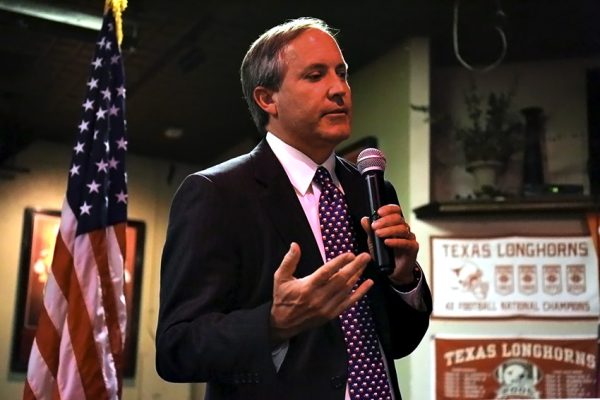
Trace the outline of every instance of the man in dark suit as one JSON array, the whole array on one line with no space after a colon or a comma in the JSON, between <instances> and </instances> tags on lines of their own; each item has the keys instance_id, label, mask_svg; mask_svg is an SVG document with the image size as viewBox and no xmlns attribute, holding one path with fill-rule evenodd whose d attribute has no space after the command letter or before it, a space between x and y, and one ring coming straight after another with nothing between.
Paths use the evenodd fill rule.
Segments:
<instances>
[{"instance_id":1,"label":"man in dark suit","mask_svg":"<svg viewBox=\"0 0 600 400\"><path fill-rule=\"evenodd\" d=\"M352 104L346 64L336 41L323 21L302 17L273 28L257 39L246 54L241 68L242 88L257 127L267 135L252 152L185 178L173 200L162 262L159 318L156 339L158 373L166 380L177 382L208 382L206 399L401 399L393 360L408 355L416 348L427 330L432 298L416 259L419 245L404 218L392 186L386 183L385 205L378 210L381 218L370 224L365 216L369 214L364 180L353 165L334 155L334 148L350 136ZM332 253L319 218L322 195L329 190L312 179L321 166L330 177L331 189L345 199L349 215L348 231L354 247ZM368 252L369 235L381 236L394 255L394 270L387 276L375 270ZM362 326L363 320L373 321L374 352L360 350L368 328ZM348 314L359 308L369 316L347 320ZM385 377L370 388L371 376ZM350 333L356 324L361 332ZM357 356L350 347L360 349Z\"/></svg>"}]
</instances>

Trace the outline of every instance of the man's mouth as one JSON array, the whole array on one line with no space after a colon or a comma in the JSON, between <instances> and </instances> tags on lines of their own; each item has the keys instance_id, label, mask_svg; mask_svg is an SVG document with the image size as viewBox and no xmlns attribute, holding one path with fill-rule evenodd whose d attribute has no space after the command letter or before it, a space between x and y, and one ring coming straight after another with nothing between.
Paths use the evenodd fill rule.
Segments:
<instances>
[{"instance_id":1,"label":"man's mouth","mask_svg":"<svg viewBox=\"0 0 600 400\"><path fill-rule=\"evenodd\" d=\"M336 116L342 115L346 115L348 114L348 110L345 108L336 108L338 109L329 110L323 113L323 116L329 115Z\"/></svg>"}]
</instances>

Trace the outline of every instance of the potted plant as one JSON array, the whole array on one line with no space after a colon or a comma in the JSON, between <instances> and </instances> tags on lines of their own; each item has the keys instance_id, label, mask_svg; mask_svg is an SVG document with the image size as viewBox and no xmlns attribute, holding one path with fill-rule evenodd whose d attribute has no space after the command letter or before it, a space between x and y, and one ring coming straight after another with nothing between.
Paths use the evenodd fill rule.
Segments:
<instances>
[{"instance_id":1,"label":"potted plant","mask_svg":"<svg viewBox=\"0 0 600 400\"><path fill-rule=\"evenodd\" d=\"M468 123L464 125L455 125L454 131L457 139L462 145L467 171L474 175L476 183L475 194L494 194L497 190L495 185L497 174L504 169L513 152L519 148L522 141L521 136L521 124L517 115L511 109L514 93L514 89L506 92L490 92L486 97L478 92L473 82L470 88L465 94L464 99L468 117Z\"/></svg>"}]
</instances>

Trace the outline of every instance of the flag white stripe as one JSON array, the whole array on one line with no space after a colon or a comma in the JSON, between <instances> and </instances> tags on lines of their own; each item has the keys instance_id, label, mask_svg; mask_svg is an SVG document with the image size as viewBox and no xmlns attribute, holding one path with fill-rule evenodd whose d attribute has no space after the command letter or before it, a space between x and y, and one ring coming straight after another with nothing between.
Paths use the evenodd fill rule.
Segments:
<instances>
[{"instance_id":1,"label":"flag white stripe","mask_svg":"<svg viewBox=\"0 0 600 400\"><path fill-rule=\"evenodd\" d=\"M112 354L106 320L105 309L102 299L102 290L100 284L100 278L98 274L98 267L94 256L95 252L88 234L75 237L74 254L74 267L84 300L87 311L90 317L93 330L93 335L99 358L101 361L102 373L105 385L109 393L110 399L117 391L117 386L116 371Z\"/></svg>"},{"instance_id":2,"label":"flag white stripe","mask_svg":"<svg viewBox=\"0 0 600 400\"><path fill-rule=\"evenodd\" d=\"M106 228L106 249L110 279L112 286L115 299L114 303L117 308L119 327L122 340L121 342L124 346L125 335L124 332L127 320L124 293L124 270L124 261L119 244L117 240L115 231L113 225ZM118 399L118 383L116 366L112 351L110 344L111 340L107 337L105 341L96 343L106 343L105 349L106 353L102 358L103 362L103 374L110 399ZM103 323L102 327L107 328L107 324ZM108 335L108 329L105 330ZM120 351L123 349L114 349Z\"/></svg>"},{"instance_id":3,"label":"flag white stripe","mask_svg":"<svg viewBox=\"0 0 600 400\"><path fill-rule=\"evenodd\" d=\"M48 316L57 332L60 333L65 322L68 304L55 279L54 274L49 274L45 289L45 292L43 300Z\"/></svg>"},{"instance_id":4,"label":"flag white stripe","mask_svg":"<svg viewBox=\"0 0 600 400\"><path fill-rule=\"evenodd\" d=\"M93 324L97 321L101 324L105 323L104 320L104 310L103 305L100 301L101 297L100 279L98 275L96 261L94 257L94 250L88 235L81 235L75 238L74 251L74 269L82 294L88 314Z\"/></svg>"},{"instance_id":5,"label":"flag white stripe","mask_svg":"<svg viewBox=\"0 0 600 400\"><path fill-rule=\"evenodd\" d=\"M71 209L69 204L66 198L63 202L59 232L66 247L69 251L71 255L73 255L74 247L74 241L76 233L77 221L76 217Z\"/></svg>"},{"instance_id":6,"label":"flag white stripe","mask_svg":"<svg viewBox=\"0 0 600 400\"><path fill-rule=\"evenodd\" d=\"M109 265L111 276L111 280L113 284L115 296L115 303L117 307L119 326L124 345L125 339L127 316L127 311L124 290L125 283L124 280L124 269L125 261L119 245L114 227L110 225L107 229L108 255Z\"/></svg>"},{"instance_id":7,"label":"flag white stripe","mask_svg":"<svg viewBox=\"0 0 600 400\"><path fill-rule=\"evenodd\" d=\"M60 362L58 367L57 382L61 398L65 400L76 399L85 399L85 393L83 388L75 355L73 349L68 324L64 324L62 332L62 339L60 343Z\"/></svg>"},{"instance_id":8,"label":"flag white stripe","mask_svg":"<svg viewBox=\"0 0 600 400\"><path fill-rule=\"evenodd\" d=\"M110 399L116 399L118 391L116 368L110 344L109 334L105 322L99 327L97 321L94 325L94 337L101 362L102 373L106 388ZM100 317L104 320L104 314Z\"/></svg>"},{"instance_id":9,"label":"flag white stripe","mask_svg":"<svg viewBox=\"0 0 600 400\"><path fill-rule=\"evenodd\" d=\"M55 381L50 372L45 361L39 351L36 340L34 340L32 347L28 364L28 370L36 370L36 375L32 377L29 377L28 381L30 388L38 400L51 400L52 394L52 388L54 385Z\"/></svg>"}]
</instances>

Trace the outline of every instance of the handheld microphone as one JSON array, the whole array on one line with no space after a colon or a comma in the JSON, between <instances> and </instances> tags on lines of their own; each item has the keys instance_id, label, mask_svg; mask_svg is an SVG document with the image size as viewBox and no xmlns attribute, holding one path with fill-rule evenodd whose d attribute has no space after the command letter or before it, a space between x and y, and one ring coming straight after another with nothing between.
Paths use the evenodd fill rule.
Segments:
<instances>
[{"instance_id":1,"label":"handheld microphone","mask_svg":"<svg viewBox=\"0 0 600 400\"><path fill-rule=\"evenodd\" d=\"M380 218L377 211L382 205L382 199L384 191L384 184L383 175L386 165L386 160L384 154L379 150L375 148L367 148L360 152L357 158L357 167L362 176L365 178L370 214L369 219L371 223ZM373 244L374 260L380 272L386 274L390 274L393 270L393 256L390 249L385 245L383 239L371 233L371 239Z\"/></svg>"}]
</instances>

